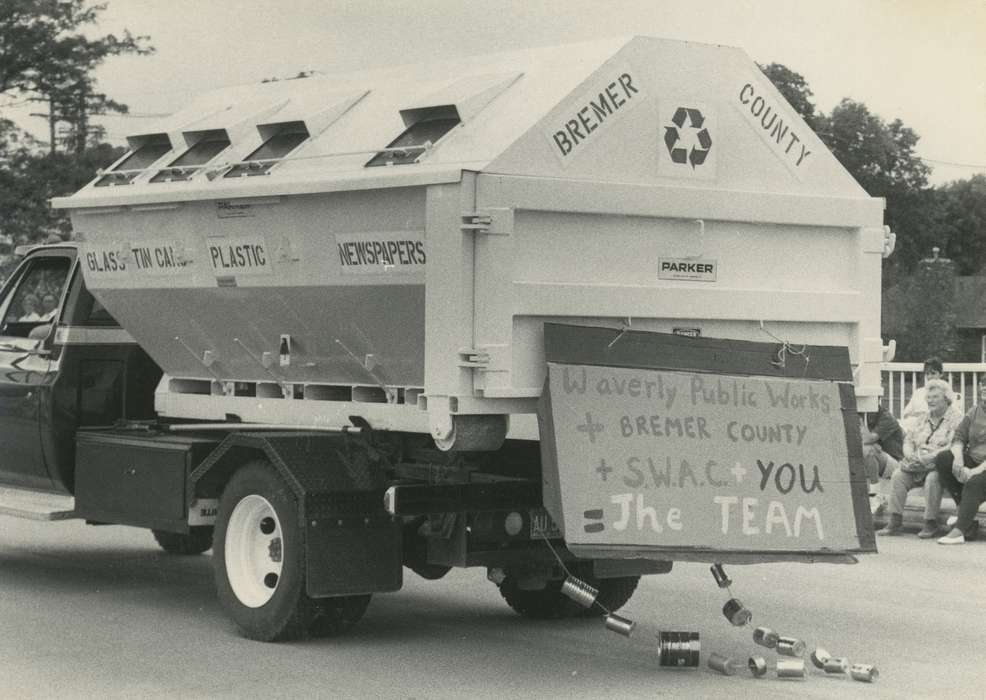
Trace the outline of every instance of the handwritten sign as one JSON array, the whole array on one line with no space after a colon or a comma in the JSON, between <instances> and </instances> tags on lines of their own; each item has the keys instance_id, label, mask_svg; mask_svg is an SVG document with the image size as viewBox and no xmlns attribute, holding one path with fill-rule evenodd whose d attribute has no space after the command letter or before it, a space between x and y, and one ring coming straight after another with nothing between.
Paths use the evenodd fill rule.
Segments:
<instances>
[{"instance_id":1,"label":"handwritten sign","mask_svg":"<svg viewBox=\"0 0 986 700\"><path fill-rule=\"evenodd\" d=\"M837 385L832 382L549 363L548 382L551 429L558 479L545 485L545 502L570 544L706 548L734 551L844 551L858 548L849 472L845 427Z\"/></svg>"}]
</instances>

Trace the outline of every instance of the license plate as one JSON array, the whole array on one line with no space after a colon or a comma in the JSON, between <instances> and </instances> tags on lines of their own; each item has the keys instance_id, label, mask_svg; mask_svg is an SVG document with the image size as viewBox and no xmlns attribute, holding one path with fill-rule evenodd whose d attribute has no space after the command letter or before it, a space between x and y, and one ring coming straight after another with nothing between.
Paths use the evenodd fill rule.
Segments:
<instances>
[{"instance_id":1,"label":"license plate","mask_svg":"<svg viewBox=\"0 0 986 700\"><path fill-rule=\"evenodd\" d=\"M532 539L551 538L560 538L562 534L546 511L542 509L530 511L530 535Z\"/></svg>"}]
</instances>

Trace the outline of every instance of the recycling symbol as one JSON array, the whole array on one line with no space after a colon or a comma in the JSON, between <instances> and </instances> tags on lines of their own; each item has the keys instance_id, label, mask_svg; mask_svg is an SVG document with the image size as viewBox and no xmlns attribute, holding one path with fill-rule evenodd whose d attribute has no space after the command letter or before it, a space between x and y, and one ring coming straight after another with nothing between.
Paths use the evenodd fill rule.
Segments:
<instances>
[{"instance_id":1,"label":"recycling symbol","mask_svg":"<svg viewBox=\"0 0 986 700\"><path fill-rule=\"evenodd\" d=\"M673 126L666 126L664 140L673 162L680 164L690 163L693 169L705 162L712 144L711 137L707 129L703 127L705 119L700 110L694 108L678 107L672 119ZM695 134L696 145L692 145L690 149L681 144L683 133L689 133L685 129L686 119L689 123L689 127Z\"/></svg>"}]
</instances>

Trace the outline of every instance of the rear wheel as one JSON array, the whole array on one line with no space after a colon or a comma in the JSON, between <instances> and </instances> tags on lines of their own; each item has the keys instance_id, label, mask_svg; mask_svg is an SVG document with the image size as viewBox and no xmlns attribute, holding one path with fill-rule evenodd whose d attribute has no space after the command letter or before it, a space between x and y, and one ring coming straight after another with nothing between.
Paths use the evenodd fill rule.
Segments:
<instances>
[{"instance_id":1,"label":"rear wheel","mask_svg":"<svg viewBox=\"0 0 986 700\"><path fill-rule=\"evenodd\" d=\"M595 588L600 592L591 608L586 608L567 597L561 591L563 581L548 581L545 587L539 590L524 590L518 587L518 580L513 576L507 575L500 587L501 594L511 608L524 617L535 619L553 619L577 617L588 618L598 617L617 610L629 601L639 582L639 576L598 579L587 576L580 576L581 580Z\"/></svg>"},{"instance_id":2,"label":"rear wheel","mask_svg":"<svg viewBox=\"0 0 986 700\"><path fill-rule=\"evenodd\" d=\"M209 526L191 527L190 533L177 533L158 530L152 530L152 534L159 545L166 553L178 555L197 555L203 553L212 547L213 535L213 528Z\"/></svg>"},{"instance_id":3,"label":"rear wheel","mask_svg":"<svg viewBox=\"0 0 986 700\"><path fill-rule=\"evenodd\" d=\"M220 500L215 536L214 559L215 582L220 603L246 637L263 641L278 641L304 637L318 613L316 601L308 597L305 590L305 568L303 534L298 524L298 512L295 497L267 461L256 461L248 464L236 472L227 485Z\"/></svg>"},{"instance_id":4,"label":"rear wheel","mask_svg":"<svg viewBox=\"0 0 986 700\"><path fill-rule=\"evenodd\" d=\"M262 641L283 641L310 636L326 636L346 631L362 617L370 600L370 595L363 595L316 599L309 597L306 591L306 570L304 532L299 525L297 500L268 461L255 461L246 465L236 472L227 485L220 500L213 551L215 582L220 603L245 636Z\"/></svg>"}]
</instances>

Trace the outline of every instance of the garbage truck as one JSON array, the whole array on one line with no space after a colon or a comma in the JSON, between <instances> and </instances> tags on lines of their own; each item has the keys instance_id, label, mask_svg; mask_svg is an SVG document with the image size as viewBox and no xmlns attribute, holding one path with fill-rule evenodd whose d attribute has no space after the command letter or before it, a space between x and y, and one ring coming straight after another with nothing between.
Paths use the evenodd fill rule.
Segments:
<instances>
[{"instance_id":1,"label":"garbage truck","mask_svg":"<svg viewBox=\"0 0 986 700\"><path fill-rule=\"evenodd\" d=\"M437 580L455 567L483 567L510 606L526 617L595 616L620 609L644 575L668 573L675 561L748 564L781 561L847 563L875 549L859 440L858 411L874 410L880 395L880 266L893 247L880 200L867 196L741 49L645 37L634 37L219 89L128 138L129 152L76 193L52 201L72 217L72 242L32 248L1 290L0 514L146 528L166 552L195 555L211 548L219 603L244 636L269 641L340 632L361 618L373 594L399 591L406 569ZM563 589L569 579L596 591L588 607Z\"/></svg>"}]
</instances>

